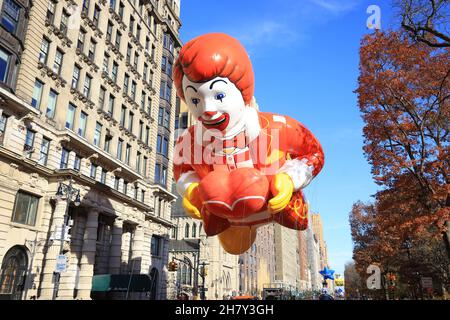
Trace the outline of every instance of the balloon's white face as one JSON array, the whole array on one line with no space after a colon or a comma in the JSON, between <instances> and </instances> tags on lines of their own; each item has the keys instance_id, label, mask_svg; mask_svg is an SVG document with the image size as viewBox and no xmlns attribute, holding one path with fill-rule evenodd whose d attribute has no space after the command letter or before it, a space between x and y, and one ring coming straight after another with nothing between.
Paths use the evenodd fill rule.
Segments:
<instances>
[{"instance_id":1,"label":"balloon's white face","mask_svg":"<svg viewBox=\"0 0 450 320\"><path fill-rule=\"evenodd\" d=\"M225 135L235 131L238 127L242 127L245 107L245 102L239 89L227 78L217 77L207 82L197 83L190 81L185 75L182 81L182 85L184 92L185 100L191 112L195 118L199 120L206 129L213 129L221 131Z\"/></svg>"}]
</instances>

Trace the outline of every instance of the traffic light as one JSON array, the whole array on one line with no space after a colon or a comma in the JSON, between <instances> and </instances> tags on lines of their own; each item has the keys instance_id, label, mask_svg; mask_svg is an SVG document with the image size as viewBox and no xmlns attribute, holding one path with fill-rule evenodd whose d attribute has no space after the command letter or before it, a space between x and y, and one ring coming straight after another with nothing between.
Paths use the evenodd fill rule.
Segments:
<instances>
[{"instance_id":1,"label":"traffic light","mask_svg":"<svg viewBox=\"0 0 450 320\"><path fill-rule=\"evenodd\" d=\"M169 261L168 267L168 271L169 271L173 272L178 270L178 265L175 261L171 261L170 263Z\"/></svg>"}]
</instances>

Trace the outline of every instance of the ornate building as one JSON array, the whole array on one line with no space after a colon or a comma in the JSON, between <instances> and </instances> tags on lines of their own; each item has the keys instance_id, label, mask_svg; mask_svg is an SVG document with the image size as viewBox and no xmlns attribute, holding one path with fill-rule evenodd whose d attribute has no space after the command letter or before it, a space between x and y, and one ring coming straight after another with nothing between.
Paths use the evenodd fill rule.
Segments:
<instances>
[{"instance_id":1,"label":"ornate building","mask_svg":"<svg viewBox=\"0 0 450 320\"><path fill-rule=\"evenodd\" d=\"M104 292L102 298L166 299L167 268L170 231L173 225L170 220L171 204L177 198L170 190L172 178L173 133L175 124L176 94L172 87L172 65L182 44L178 37L180 1L95 0L1 0L0 56L0 297L17 299L91 299L94 275L144 274L151 282L148 292L116 293ZM65 271L55 275L57 257L61 267L61 254L65 255ZM64 192L70 182L79 197L69 199ZM61 242L61 229L67 222L69 235Z\"/></svg>"}]
</instances>

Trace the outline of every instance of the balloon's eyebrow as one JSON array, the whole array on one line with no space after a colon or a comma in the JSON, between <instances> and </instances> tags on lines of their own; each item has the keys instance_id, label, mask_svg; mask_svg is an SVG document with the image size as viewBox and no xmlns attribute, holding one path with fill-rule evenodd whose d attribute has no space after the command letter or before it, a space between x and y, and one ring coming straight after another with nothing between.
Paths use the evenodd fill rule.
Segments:
<instances>
[{"instance_id":1,"label":"balloon's eyebrow","mask_svg":"<svg viewBox=\"0 0 450 320\"><path fill-rule=\"evenodd\" d=\"M212 89L214 84L221 81L225 83L226 85L227 83L227 82L221 79L220 79L213 81L210 86L209 89Z\"/></svg>"},{"instance_id":2,"label":"balloon's eyebrow","mask_svg":"<svg viewBox=\"0 0 450 320\"><path fill-rule=\"evenodd\" d=\"M193 86L189 85L187 86L186 86L185 90L187 90L189 88L193 89L196 93L197 91Z\"/></svg>"}]
</instances>

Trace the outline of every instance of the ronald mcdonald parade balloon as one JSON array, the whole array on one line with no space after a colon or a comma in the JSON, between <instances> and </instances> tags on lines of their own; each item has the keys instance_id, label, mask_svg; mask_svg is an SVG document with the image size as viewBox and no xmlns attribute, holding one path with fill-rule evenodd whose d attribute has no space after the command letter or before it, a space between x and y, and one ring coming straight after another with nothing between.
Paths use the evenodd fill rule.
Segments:
<instances>
[{"instance_id":1,"label":"ronald mcdonald parade balloon","mask_svg":"<svg viewBox=\"0 0 450 320\"><path fill-rule=\"evenodd\" d=\"M245 49L237 39L222 33L210 33L195 38L184 45L174 66L173 74L178 96L186 103L197 122L182 133L176 142L174 154L174 174L178 193L182 196L183 207L187 214L194 218L203 220L204 232L209 236L217 235L224 250L232 254L240 254L249 249L255 239L257 228L270 222L275 222L292 229L303 230L308 226L308 207L302 191L322 169L324 162L324 153L318 140L305 126L290 117L272 113L258 111L254 97L254 75L251 62Z\"/></svg>"}]
</instances>

